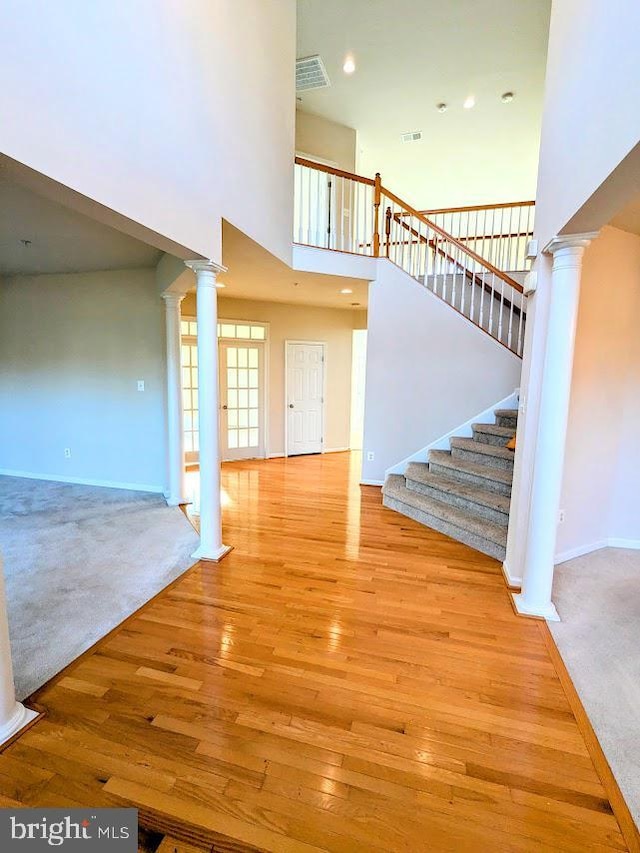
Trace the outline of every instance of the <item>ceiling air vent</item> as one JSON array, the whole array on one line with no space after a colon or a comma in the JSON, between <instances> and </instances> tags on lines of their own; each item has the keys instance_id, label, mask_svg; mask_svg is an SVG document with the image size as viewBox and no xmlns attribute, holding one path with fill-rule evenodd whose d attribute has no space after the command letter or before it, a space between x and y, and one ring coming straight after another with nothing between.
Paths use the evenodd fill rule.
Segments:
<instances>
[{"instance_id":1,"label":"ceiling air vent","mask_svg":"<svg viewBox=\"0 0 640 853\"><path fill-rule=\"evenodd\" d=\"M323 61L319 55L296 59L296 91L300 92L327 87L331 85Z\"/></svg>"},{"instance_id":2,"label":"ceiling air vent","mask_svg":"<svg viewBox=\"0 0 640 853\"><path fill-rule=\"evenodd\" d=\"M422 140L422 131L414 131L401 134L401 141L404 143L411 143L418 142Z\"/></svg>"}]
</instances>

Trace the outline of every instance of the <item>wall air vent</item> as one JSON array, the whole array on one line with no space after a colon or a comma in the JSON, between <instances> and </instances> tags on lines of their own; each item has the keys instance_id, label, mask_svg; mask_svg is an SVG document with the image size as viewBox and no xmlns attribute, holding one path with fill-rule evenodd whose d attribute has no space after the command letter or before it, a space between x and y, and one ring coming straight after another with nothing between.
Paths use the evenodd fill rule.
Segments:
<instances>
[{"instance_id":1,"label":"wall air vent","mask_svg":"<svg viewBox=\"0 0 640 853\"><path fill-rule=\"evenodd\" d=\"M401 139L402 143L411 143L418 142L422 140L423 136L421 131L414 131L401 134Z\"/></svg>"},{"instance_id":2,"label":"wall air vent","mask_svg":"<svg viewBox=\"0 0 640 853\"><path fill-rule=\"evenodd\" d=\"M296 60L296 91L300 92L327 87L331 85L323 61L319 55L314 55Z\"/></svg>"}]
</instances>

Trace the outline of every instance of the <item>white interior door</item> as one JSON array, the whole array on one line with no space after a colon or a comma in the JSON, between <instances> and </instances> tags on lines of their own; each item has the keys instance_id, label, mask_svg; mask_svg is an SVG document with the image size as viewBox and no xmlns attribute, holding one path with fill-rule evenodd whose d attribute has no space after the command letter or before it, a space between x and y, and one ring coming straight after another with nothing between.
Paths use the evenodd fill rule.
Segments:
<instances>
[{"instance_id":1,"label":"white interior door","mask_svg":"<svg viewBox=\"0 0 640 853\"><path fill-rule=\"evenodd\" d=\"M324 404L324 344L299 342L287 342L287 455L321 453L323 448Z\"/></svg>"},{"instance_id":2,"label":"white interior door","mask_svg":"<svg viewBox=\"0 0 640 853\"><path fill-rule=\"evenodd\" d=\"M250 341L220 342L220 390L221 412L220 426L222 459L226 461L249 458L265 457L264 366L264 344Z\"/></svg>"}]
</instances>

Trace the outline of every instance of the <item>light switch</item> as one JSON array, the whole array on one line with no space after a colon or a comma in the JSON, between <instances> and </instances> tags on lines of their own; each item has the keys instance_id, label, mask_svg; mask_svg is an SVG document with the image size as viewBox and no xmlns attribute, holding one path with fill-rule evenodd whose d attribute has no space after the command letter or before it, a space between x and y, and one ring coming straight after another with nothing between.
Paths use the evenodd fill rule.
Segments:
<instances>
[{"instance_id":1,"label":"light switch","mask_svg":"<svg viewBox=\"0 0 640 853\"><path fill-rule=\"evenodd\" d=\"M142 392L145 391L145 381L143 380L138 380L137 383L137 390Z\"/></svg>"}]
</instances>

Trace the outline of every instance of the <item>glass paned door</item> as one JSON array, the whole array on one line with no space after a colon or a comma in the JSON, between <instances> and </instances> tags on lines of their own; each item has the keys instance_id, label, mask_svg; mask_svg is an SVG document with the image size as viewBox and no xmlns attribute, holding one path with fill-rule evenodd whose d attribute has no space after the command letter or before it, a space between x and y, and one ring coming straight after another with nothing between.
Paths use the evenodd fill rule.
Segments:
<instances>
[{"instance_id":1,"label":"glass paned door","mask_svg":"<svg viewBox=\"0 0 640 853\"><path fill-rule=\"evenodd\" d=\"M184 418L185 460L188 464L197 462L199 449L198 396L198 381L197 368L198 360L196 337L183 335L181 351L183 402Z\"/></svg>"},{"instance_id":2,"label":"glass paned door","mask_svg":"<svg viewBox=\"0 0 640 853\"><path fill-rule=\"evenodd\" d=\"M237 459L263 457L265 453L264 418L264 349L262 343L245 342L220 342L221 443L222 458L227 461Z\"/></svg>"}]
</instances>

